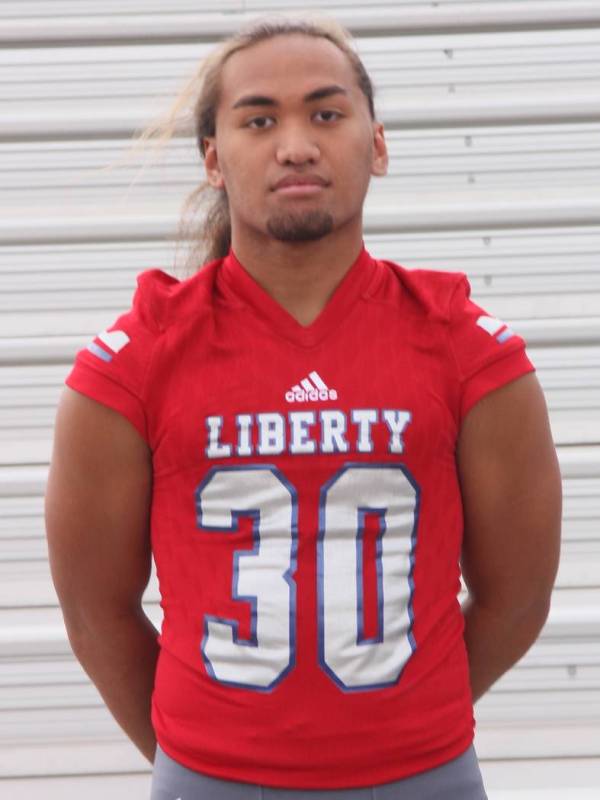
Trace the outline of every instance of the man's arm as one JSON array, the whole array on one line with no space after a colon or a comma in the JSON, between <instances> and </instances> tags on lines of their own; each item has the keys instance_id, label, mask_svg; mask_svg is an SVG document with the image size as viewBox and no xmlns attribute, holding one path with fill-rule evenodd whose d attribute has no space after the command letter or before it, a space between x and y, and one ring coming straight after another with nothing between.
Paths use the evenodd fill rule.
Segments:
<instances>
[{"instance_id":1,"label":"man's arm","mask_svg":"<svg viewBox=\"0 0 600 800\"><path fill-rule=\"evenodd\" d=\"M77 658L98 689L114 718L149 761L154 759L156 741L150 718L150 703L159 648L156 630L142 610L141 600L151 572L151 554L149 532L152 474L151 454L147 445L132 425L118 413L66 387L61 399L56 420L54 446L47 488L45 509L50 568L61 606L70 643Z\"/></svg>"},{"instance_id":2,"label":"man's arm","mask_svg":"<svg viewBox=\"0 0 600 800\"><path fill-rule=\"evenodd\" d=\"M546 620L559 560L562 504L561 477L550 428L545 400L536 375L529 373L483 397L468 413L461 428L456 453L464 510L464 532L461 565L469 595L463 607L465 622L464 634L469 660L473 701L478 700L498 678L523 656L536 639Z\"/></svg>"}]
</instances>

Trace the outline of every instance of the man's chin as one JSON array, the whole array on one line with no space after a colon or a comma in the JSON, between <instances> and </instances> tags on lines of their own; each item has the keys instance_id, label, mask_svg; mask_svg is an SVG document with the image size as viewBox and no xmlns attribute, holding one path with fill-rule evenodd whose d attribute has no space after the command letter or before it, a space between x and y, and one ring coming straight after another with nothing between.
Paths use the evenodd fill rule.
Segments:
<instances>
[{"instance_id":1,"label":"man's chin","mask_svg":"<svg viewBox=\"0 0 600 800\"><path fill-rule=\"evenodd\" d=\"M267 231L274 238L280 241L293 242L313 241L322 238L332 232L334 223L331 213L316 210L295 214L289 213L277 215L270 217L267 223Z\"/></svg>"}]
</instances>

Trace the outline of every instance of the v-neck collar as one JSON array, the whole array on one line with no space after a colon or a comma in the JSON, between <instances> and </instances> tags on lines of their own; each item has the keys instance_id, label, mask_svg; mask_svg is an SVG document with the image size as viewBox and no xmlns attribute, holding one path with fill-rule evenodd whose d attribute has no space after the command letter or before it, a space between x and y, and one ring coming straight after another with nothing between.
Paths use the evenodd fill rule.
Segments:
<instances>
[{"instance_id":1,"label":"v-neck collar","mask_svg":"<svg viewBox=\"0 0 600 800\"><path fill-rule=\"evenodd\" d=\"M365 291L377 273L377 262L370 256L363 243L359 254L348 270L323 309L311 324L303 326L285 309L248 273L231 248L222 263L219 272L221 290L226 299L235 303L240 301L251 310L260 323L276 334L304 347L311 347L319 343L325 336L345 319L357 300Z\"/></svg>"}]
</instances>

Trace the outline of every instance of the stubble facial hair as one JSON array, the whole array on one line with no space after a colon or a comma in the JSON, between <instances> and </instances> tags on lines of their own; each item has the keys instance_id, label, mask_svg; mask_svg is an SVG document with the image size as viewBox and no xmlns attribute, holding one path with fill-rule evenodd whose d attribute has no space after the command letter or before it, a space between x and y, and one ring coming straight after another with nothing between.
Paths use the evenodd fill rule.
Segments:
<instances>
[{"instance_id":1,"label":"stubble facial hair","mask_svg":"<svg viewBox=\"0 0 600 800\"><path fill-rule=\"evenodd\" d=\"M267 222L267 230L272 237L280 241L288 241L295 242L317 240L331 233L334 222L331 213L316 210L312 210L299 214L288 213L272 216Z\"/></svg>"}]
</instances>

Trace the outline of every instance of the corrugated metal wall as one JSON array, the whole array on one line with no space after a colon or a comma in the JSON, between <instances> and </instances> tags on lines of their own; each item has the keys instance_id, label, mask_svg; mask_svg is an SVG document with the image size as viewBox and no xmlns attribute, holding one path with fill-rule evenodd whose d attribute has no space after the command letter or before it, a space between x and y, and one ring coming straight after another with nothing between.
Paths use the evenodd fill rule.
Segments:
<instances>
[{"instance_id":1,"label":"corrugated metal wall","mask_svg":"<svg viewBox=\"0 0 600 800\"><path fill-rule=\"evenodd\" d=\"M378 89L377 104L392 152L390 176L373 181L365 213L365 241L372 252L408 266L467 271L477 301L524 335L547 397L564 480L564 540L562 560L549 620L537 645L477 706L477 748L491 799L598 797L600 770L600 2L525 0L518 2L329 1L327 7L357 36L359 49ZM121 732L70 651L49 573L41 509L55 404L74 352L129 305L137 272L151 266L171 267L174 255L173 239L182 201L202 173L191 139L178 139L163 162L149 168L127 193L136 165L109 173L96 171L122 153L132 133L163 108L214 41L257 12L303 8L295 1L123 0L44 2L0 1L0 785L0 795L9 798L146 798L149 790L149 765ZM146 612L160 625L157 587L154 574L145 596Z\"/></svg>"}]
</instances>

